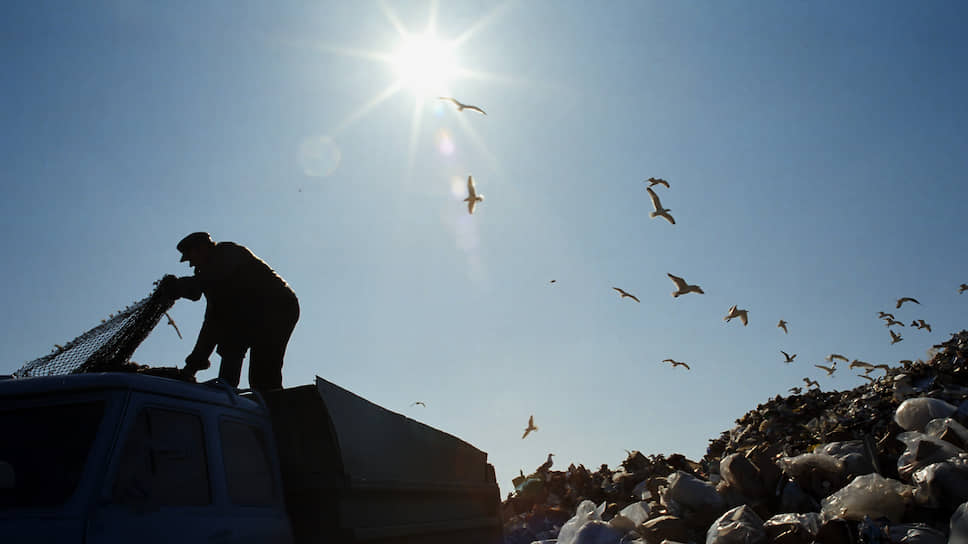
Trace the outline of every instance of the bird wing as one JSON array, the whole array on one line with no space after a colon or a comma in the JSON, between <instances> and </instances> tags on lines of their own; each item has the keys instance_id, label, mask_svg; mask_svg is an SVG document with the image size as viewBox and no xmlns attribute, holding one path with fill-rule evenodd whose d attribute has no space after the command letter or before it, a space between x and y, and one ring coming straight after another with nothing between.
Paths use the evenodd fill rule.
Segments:
<instances>
[{"instance_id":1,"label":"bird wing","mask_svg":"<svg viewBox=\"0 0 968 544\"><path fill-rule=\"evenodd\" d=\"M670 274L672 273L667 273L667 274L677 287L677 290L685 290L688 286L686 282L683 278Z\"/></svg>"},{"instance_id":2,"label":"bird wing","mask_svg":"<svg viewBox=\"0 0 968 544\"><path fill-rule=\"evenodd\" d=\"M530 416L529 417L528 426L530 427L534 427L533 419L533 415L532 415Z\"/></svg>"},{"instance_id":3,"label":"bird wing","mask_svg":"<svg viewBox=\"0 0 968 544\"><path fill-rule=\"evenodd\" d=\"M678 364L680 365L683 366L688 370L691 370L690 366L686 363L682 362Z\"/></svg>"},{"instance_id":4,"label":"bird wing","mask_svg":"<svg viewBox=\"0 0 968 544\"><path fill-rule=\"evenodd\" d=\"M474 199L476 198L476 188L473 179L469 174L467 183L469 198Z\"/></svg>"},{"instance_id":5,"label":"bird wing","mask_svg":"<svg viewBox=\"0 0 968 544\"><path fill-rule=\"evenodd\" d=\"M785 352L786 351L781 350L780 351L788 361L790 359L790 355Z\"/></svg>"},{"instance_id":6,"label":"bird wing","mask_svg":"<svg viewBox=\"0 0 968 544\"><path fill-rule=\"evenodd\" d=\"M658 184L659 184L663 185L668 188L670 187L669 182L661 178L659 178L654 181Z\"/></svg>"},{"instance_id":7,"label":"bird wing","mask_svg":"<svg viewBox=\"0 0 968 544\"><path fill-rule=\"evenodd\" d=\"M746 310L742 310L740 313L739 317L743 325L746 326L748 325L748 314Z\"/></svg>"},{"instance_id":8,"label":"bird wing","mask_svg":"<svg viewBox=\"0 0 968 544\"><path fill-rule=\"evenodd\" d=\"M450 101L456 105L461 106L462 104L452 97L448 97L440 96L439 99L443 100Z\"/></svg>"},{"instance_id":9,"label":"bird wing","mask_svg":"<svg viewBox=\"0 0 968 544\"><path fill-rule=\"evenodd\" d=\"M674 364L677 362L671 359L665 359L660 362L668 362Z\"/></svg>"},{"instance_id":10,"label":"bird wing","mask_svg":"<svg viewBox=\"0 0 968 544\"><path fill-rule=\"evenodd\" d=\"M486 115L486 113L482 108L472 105L464 105L465 108L468 109L480 112L482 114Z\"/></svg>"},{"instance_id":11,"label":"bird wing","mask_svg":"<svg viewBox=\"0 0 968 544\"><path fill-rule=\"evenodd\" d=\"M615 287L612 288L623 295L629 295L623 289Z\"/></svg>"},{"instance_id":12,"label":"bird wing","mask_svg":"<svg viewBox=\"0 0 968 544\"><path fill-rule=\"evenodd\" d=\"M523 439L531 432L531 428L527 428L522 436L522 440Z\"/></svg>"},{"instance_id":13,"label":"bird wing","mask_svg":"<svg viewBox=\"0 0 968 544\"><path fill-rule=\"evenodd\" d=\"M629 293L628 297L636 301L637 303L641 301L635 296L630 294Z\"/></svg>"},{"instance_id":14,"label":"bird wing","mask_svg":"<svg viewBox=\"0 0 968 544\"><path fill-rule=\"evenodd\" d=\"M664 218L669 222L674 225L675 223L675 219L667 212L669 211L665 211L660 214L659 215Z\"/></svg>"},{"instance_id":15,"label":"bird wing","mask_svg":"<svg viewBox=\"0 0 968 544\"><path fill-rule=\"evenodd\" d=\"M654 208L657 212L662 209L661 201L658 196L651 188L647 187L646 189L649 194Z\"/></svg>"},{"instance_id":16,"label":"bird wing","mask_svg":"<svg viewBox=\"0 0 968 544\"><path fill-rule=\"evenodd\" d=\"M468 210L469 214L473 214L476 204L477 200L475 199L469 199L468 202Z\"/></svg>"}]
</instances>

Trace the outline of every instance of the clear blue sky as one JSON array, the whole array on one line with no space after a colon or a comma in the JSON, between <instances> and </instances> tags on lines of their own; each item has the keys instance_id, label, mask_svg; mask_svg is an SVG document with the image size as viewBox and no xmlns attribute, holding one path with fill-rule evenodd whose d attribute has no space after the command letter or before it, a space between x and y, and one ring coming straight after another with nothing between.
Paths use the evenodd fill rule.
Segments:
<instances>
[{"instance_id":1,"label":"clear blue sky","mask_svg":"<svg viewBox=\"0 0 968 544\"><path fill-rule=\"evenodd\" d=\"M518 469L533 470L552 451L557 465L619 463L626 449L700 457L711 439L756 405L811 376L826 389L849 389L863 382L844 367L833 379L814 367L831 351L878 364L923 357L928 348L964 327L968 296L956 291L968 278L964 237L968 139L966 6L958 2L614 2L604 8L585 2L232 2L11 2L0 7L0 127L3 312L0 316L0 372L9 373L143 296L164 273L189 274L174 244L196 229L248 246L291 283L303 308L283 369L285 385L307 384L318 374L379 404L459 436L489 453L505 493ZM401 73L385 58L402 46L401 30L420 35L432 20L439 38L460 41L454 55L461 70L442 91L484 108L488 115L460 112L408 84L388 93ZM204 304L180 300L171 311L187 339L160 325L134 357L141 364L182 365L200 325ZM650 203L642 180L653 175L670 181L659 193L678 224L648 218ZM906 324L923 317L934 332L898 327L905 340L893 346L878 310L892 311ZM707 294L672 298L667 271L701 285ZM468 173L486 199L470 217L461 201ZM749 310L750 326L722 320L733 303ZM642 304L619 299L613 285L638 295ZM659 363L665 357L687 361L691 372ZM521 440L530 413L541 430ZM900 296L916 297L922 304L893 308ZM784 365L779 350L799 354L794 365ZM790 323L787 335L775 326L781 317Z\"/></svg>"}]
</instances>

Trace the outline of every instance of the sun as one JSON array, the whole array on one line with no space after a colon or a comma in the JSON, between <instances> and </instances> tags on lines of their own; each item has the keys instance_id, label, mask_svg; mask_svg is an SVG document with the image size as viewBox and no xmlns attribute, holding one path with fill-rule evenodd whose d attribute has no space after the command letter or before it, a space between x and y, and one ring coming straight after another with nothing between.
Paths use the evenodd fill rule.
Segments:
<instances>
[{"instance_id":1,"label":"sun","mask_svg":"<svg viewBox=\"0 0 968 544\"><path fill-rule=\"evenodd\" d=\"M429 34L404 36L402 41L391 57L391 63L402 87L406 88L418 96L429 97L447 92L449 84L460 71L453 44Z\"/></svg>"}]
</instances>

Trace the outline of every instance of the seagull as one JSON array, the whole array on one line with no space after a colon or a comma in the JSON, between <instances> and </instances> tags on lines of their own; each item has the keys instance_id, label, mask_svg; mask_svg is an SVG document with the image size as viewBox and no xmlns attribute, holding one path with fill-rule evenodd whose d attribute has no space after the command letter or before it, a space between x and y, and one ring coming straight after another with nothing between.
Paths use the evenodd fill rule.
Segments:
<instances>
[{"instance_id":1,"label":"seagull","mask_svg":"<svg viewBox=\"0 0 968 544\"><path fill-rule=\"evenodd\" d=\"M816 367L825 371L826 371L828 376L833 376L833 375L836 370L836 363L835 361L831 367L829 367L821 365L813 365Z\"/></svg>"},{"instance_id":2,"label":"seagull","mask_svg":"<svg viewBox=\"0 0 968 544\"><path fill-rule=\"evenodd\" d=\"M689 285L683 278L667 273L667 275L675 284L677 290L671 293L674 298L683 295L693 292L704 294L704 292L700 286L696 285Z\"/></svg>"},{"instance_id":3,"label":"seagull","mask_svg":"<svg viewBox=\"0 0 968 544\"><path fill-rule=\"evenodd\" d=\"M915 299L910 297L902 297L897 300L896 309L900 309L903 303L908 301L913 302L917 304L921 304Z\"/></svg>"},{"instance_id":4,"label":"seagull","mask_svg":"<svg viewBox=\"0 0 968 544\"><path fill-rule=\"evenodd\" d=\"M541 465L536 469L536 473L543 473L548 471L551 467L553 463L552 458L554 454L549 452L548 458L545 463Z\"/></svg>"},{"instance_id":5,"label":"seagull","mask_svg":"<svg viewBox=\"0 0 968 544\"><path fill-rule=\"evenodd\" d=\"M450 101L456 105L459 111L464 111L462 110L467 109L479 112L482 114L486 115L486 112L481 108L477 106L462 103L452 97L448 97L440 96L439 99L443 100Z\"/></svg>"},{"instance_id":6,"label":"seagull","mask_svg":"<svg viewBox=\"0 0 968 544\"><path fill-rule=\"evenodd\" d=\"M785 351L781 350L780 351L784 356L786 360L783 362L787 363L791 363L794 362L795 357L796 358L797 354L793 354L792 356L788 354Z\"/></svg>"},{"instance_id":7,"label":"seagull","mask_svg":"<svg viewBox=\"0 0 968 544\"><path fill-rule=\"evenodd\" d=\"M420 401L415 401L410 405L411 407L417 405L424 406L422 407L426 408L426 404L424 402Z\"/></svg>"},{"instance_id":8,"label":"seagull","mask_svg":"<svg viewBox=\"0 0 968 544\"><path fill-rule=\"evenodd\" d=\"M792 387L787 390L791 393L797 395L801 394L802 390L800 387Z\"/></svg>"},{"instance_id":9,"label":"seagull","mask_svg":"<svg viewBox=\"0 0 968 544\"><path fill-rule=\"evenodd\" d=\"M858 374L857 376L861 378L863 378L867 380L871 383L874 383L875 381L874 379L869 376L865 374Z\"/></svg>"},{"instance_id":10,"label":"seagull","mask_svg":"<svg viewBox=\"0 0 968 544\"><path fill-rule=\"evenodd\" d=\"M689 365L687 363L683 362L676 361L672 359L665 359L661 362L668 362L672 364L674 368L678 366L684 366L687 370L691 370Z\"/></svg>"},{"instance_id":11,"label":"seagull","mask_svg":"<svg viewBox=\"0 0 968 544\"><path fill-rule=\"evenodd\" d=\"M961 294L965 291L968 290L968 284L962 283L959 287L959 294Z\"/></svg>"},{"instance_id":12,"label":"seagull","mask_svg":"<svg viewBox=\"0 0 968 544\"><path fill-rule=\"evenodd\" d=\"M895 319L895 317L893 314L881 311L879 311L879 318L886 318Z\"/></svg>"},{"instance_id":13,"label":"seagull","mask_svg":"<svg viewBox=\"0 0 968 544\"><path fill-rule=\"evenodd\" d=\"M930 332L931 332L931 328L930 324L928 324L922 319L918 319L913 322L911 326L917 327L920 331L920 329L925 329L925 328Z\"/></svg>"},{"instance_id":14,"label":"seagull","mask_svg":"<svg viewBox=\"0 0 968 544\"><path fill-rule=\"evenodd\" d=\"M787 322L781 319L778 323L776 327L783 329L785 333L788 333L787 326Z\"/></svg>"},{"instance_id":15,"label":"seagull","mask_svg":"<svg viewBox=\"0 0 968 544\"><path fill-rule=\"evenodd\" d=\"M170 315L166 311L164 315L165 315L168 321L168 324L172 326L176 332L177 336L178 334L179 339L183 339L179 329L177 325Z\"/></svg>"},{"instance_id":16,"label":"seagull","mask_svg":"<svg viewBox=\"0 0 968 544\"><path fill-rule=\"evenodd\" d=\"M469 214L473 214L476 203L484 200L483 195L477 194L474 182L472 176L468 176L467 187L468 185L468 197L463 201L468 202L468 210Z\"/></svg>"},{"instance_id":17,"label":"seagull","mask_svg":"<svg viewBox=\"0 0 968 544\"><path fill-rule=\"evenodd\" d=\"M533 431L537 431L538 429L539 428L534 425L533 419L533 415L530 415L528 425L523 434L521 439L524 439L527 435Z\"/></svg>"},{"instance_id":18,"label":"seagull","mask_svg":"<svg viewBox=\"0 0 968 544\"><path fill-rule=\"evenodd\" d=\"M650 218L662 217L672 224L675 224L675 219L668 213L672 210L663 208L663 207L657 194L652 189L647 187L646 189L650 196L655 211L650 213Z\"/></svg>"},{"instance_id":19,"label":"seagull","mask_svg":"<svg viewBox=\"0 0 968 544\"><path fill-rule=\"evenodd\" d=\"M838 354L831 354L824 358L827 362L831 362L835 359L839 359L845 362L848 362L848 358L842 355Z\"/></svg>"},{"instance_id":20,"label":"seagull","mask_svg":"<svg viewBox=\"0 0 968 544\"><path fill-rule=\"evenodd\" d=\"M809 387L820 387L819 383L817 381L811 380L808 378L803 378L804 383Z\"/></svg>"},{"instance_id":21,"label":"seagull","mask_svg":"<svg viewBox=\"0 0 968 544\"><path fill-rule=\"evenodd\" d=\"M874 365L866 362L855 359L850 363L849 368L851 369L858 368L873 369Z\"/></svg>"},{"instance_id":22,"label":"seagull","mask_svg":"<svg viewBox=\"0 0 968 544\"><path fill-rule=\"evenodd\" d=\"M876 364L875 366L874 364L872 369L880 369L885 371L886 373L889 369L889 366L886 364Z\"/></svg>"},{"instance_id":23,"label":"seagull","mask_svg":"<svg viewBox=\"0 0 968 544\"><path fill-rule=\"evenodd\" d=\"M892 330L889 330L892 340L891 345L895 344L903 340L903 338Z\"/></svg>"},{"instance_id":24,"label":"seagull","mask_svg":"<svg viewBox=\"0 0 968 544\"><path fill-rule=\"evenodd\" d=\"M739 318L745 327L748 323L748 310L739 310L735 304L729 310L727 316L724 317L724 321L729 322L733 318Z\"/></svg>"},{"instance_id":25,"label":"seagull","mask_svg":"<svg viewBox=\"0 0 968 544\"><path fill-rule=\"evenodd\" d=\"M614 287L612 288L621 294L621 298L625 298L627 297L632 299L637 302L640 302L638 298L635 296L627 292L620 288Z\"/></svg>"},{"instance_id":26,"label":"seagull","mask_svg":"<svg viewBox=\"0 0 968 544\"><path fill-rule=\"evenodd\" d=\"M905 325L901 322L897 321L889 318L884 321L886 321L885 326L888 327L895 325L898 325L903 327Z\"/></svg>"},{"instance_id":27,"label":"seagull","mask_svg":"<svg viewBox=\"0 0 968 544\"><path fill-rule=\"evenodd\" d=\"M650 183L649 187L652 187L656 185L663 185L667 188L670 188L669 182L661 178L650 177L647 181Z\"/></svg>"}]
</instances>

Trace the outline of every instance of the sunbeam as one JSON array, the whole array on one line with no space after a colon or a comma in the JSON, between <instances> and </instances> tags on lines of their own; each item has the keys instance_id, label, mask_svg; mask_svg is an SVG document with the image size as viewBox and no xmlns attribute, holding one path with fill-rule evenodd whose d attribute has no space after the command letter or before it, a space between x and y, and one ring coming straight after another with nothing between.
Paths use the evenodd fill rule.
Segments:
<instances>
[{"instance_id":1,"label":"sunbeam","mask_svg":"<svg viewBox=\"0 0 968 544\"><path fill-rule=\"evenodd\" d=\"M375 97L365 104L359 109L351 114L337 125L330 133L335 134L345 129L372 109L384 101L392 96L400 90L402 86L401 82L396 81Z\"/></svg>"}]
</instances>

